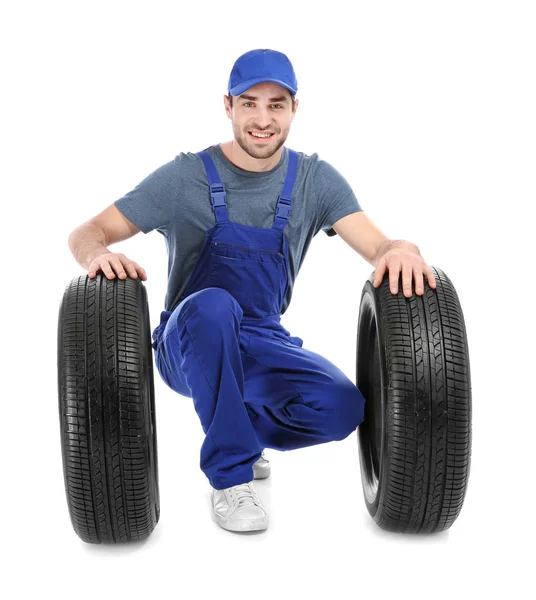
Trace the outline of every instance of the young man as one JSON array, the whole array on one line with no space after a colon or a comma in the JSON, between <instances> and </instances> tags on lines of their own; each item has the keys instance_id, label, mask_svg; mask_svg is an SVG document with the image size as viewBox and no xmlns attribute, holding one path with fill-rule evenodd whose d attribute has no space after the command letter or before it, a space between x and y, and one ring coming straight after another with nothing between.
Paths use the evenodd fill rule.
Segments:
<instances>
[{"instance_id":1,"label":"young man","mask_svg":"<svg viewBox=\"0 0 536 600\"><path fill-rule=\"evenodd\" d=\"M388 240L364 214L348 182L327 162L283 146L298 108L296 75L287 56L274 50L256 49L239 56L232 69L224 102L227 116L232 122L234 139L196 153L182 153L149 175L137 187L71 234L70 245L75 256L93 278L99 268L108 277L146 277L144 269L121 254L111 253L106 246L141 232L156 230L165 236L169 254L167 292L159 326L152 332L155 361L160 375L171 389L192 399L205 435L199 464L210 482L213 511L220 526L233 532L268 528L268 515L253 485L253 479L269 476L269 463L264 457L265 446L284 451L347 438L363 420L365 399L354 383L329 360L303 347L303 339L292 335L279 322L289 305L294 282L312 239L321 229L328 235L339 235L377 269L374 286L380 284L386 268L395 294L401 269L405 294L410 297L413 273L417 293L423 293L423 272L435 287L433 275L413 244Z\"/></svg>"}]
</instances>

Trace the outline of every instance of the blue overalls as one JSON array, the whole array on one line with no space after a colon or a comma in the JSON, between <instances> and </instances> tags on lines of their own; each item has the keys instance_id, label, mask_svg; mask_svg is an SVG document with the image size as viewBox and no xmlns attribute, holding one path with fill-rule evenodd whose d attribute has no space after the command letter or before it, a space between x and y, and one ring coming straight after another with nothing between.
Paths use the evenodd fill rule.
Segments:
<instances>
[{"instance_id":1,"label":"blue overalls","mask_svg":"<svg viewBox=\"0 0 536 600\"><path fill-rule=\"evenodd\" d=\"M281 324L281 310L287 286L289 268L287 243L284 232L292 204L292 192L296 175L298 154L288 148L288 169L271 228L257 228L229 221L224 187L213 161L205 150L197 153L203 161L207 175L216 223L206 231L204 244L183 296L173 311L162 311L160 323L152 335L157 368L166 385L181 395L191 398L205 434L200 454L200 466L214 488L221 489L253 480L253 465L266 447L284 451L347 438L364 418L364 398L358 388L345 374L326 358L302 347L303 339L291 335Z\"/></svg>"}]
</instances>

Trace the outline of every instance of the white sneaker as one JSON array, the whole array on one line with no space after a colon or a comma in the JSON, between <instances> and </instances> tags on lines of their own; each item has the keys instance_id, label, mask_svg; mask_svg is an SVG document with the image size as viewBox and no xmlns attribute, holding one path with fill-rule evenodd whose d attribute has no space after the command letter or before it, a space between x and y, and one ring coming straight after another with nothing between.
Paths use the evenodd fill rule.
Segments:
<instances>
[{"instance_id":1,"label":"white sneaker","mask_svg":"<svg viewBox=\"0 0 536 600\"><path fill-rule=\"evenodd\" d=\"M240 531L263 530L268 529L269 517L251 481L226 488L221 490L212 488L211 496L213 509L218 523L222 528L232 531Z\"/></svg>"},{"instance_id":2,"label":"white sneaker","mask_svg":"<svg viewBox=\"0 0 536 600\"><path fill-rule=\"evenodd\" d=\"M269 477L270 473L270 463L265 457L264 451L262 451L261 456L253 465L254 475L254 479L260 479Z\"/></svg>"}]
</instances>

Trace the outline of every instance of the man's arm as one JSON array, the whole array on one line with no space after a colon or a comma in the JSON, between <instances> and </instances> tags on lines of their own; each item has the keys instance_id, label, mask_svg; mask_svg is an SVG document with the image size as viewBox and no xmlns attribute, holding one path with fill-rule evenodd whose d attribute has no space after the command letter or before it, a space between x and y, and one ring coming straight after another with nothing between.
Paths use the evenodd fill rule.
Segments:
<instances>
[{"instance_id":1,"label":"man's arm","mask_svg":"<svg viewBox=\"0 0 536 600\"><path fill-rule=\"evenodd\" d=\"M415 290L418 295L422 295L424 290L423 273L427 276L430 287L436 288L435 278L430 268L423 259L417 246L404 240L391 240L384 235L378 227L374 225L364 212L359 212L350 214L340 219L333 224L333 228L341 238L362 256L366 260L375 268L374 287L378 286L382 281L385 271L389 270L391 293L398 294L398 286L399 274L402 270L404 294L409 298L412 294L411 289L413 273L415 277ZM394 264L394 269L390 268Z\"/></svg>"},{"instance_id":2,"label":"man's arm","mask_svg":"<svg viewBox=\"0 0 536 600\"><path fill-rule=\"evenodd\" d=\"M420 254L419 250L415 245L403 240L392 240L386 237L380 229L372 222L364 211L360 211L348 215L337 221L333 224L333 228L339 236L368 262L374 267L383 254L394 247L404 247L407 249Z\"/></svg>"},{"instance_id":3,"label":"man's arm","mask_svg":"<svg viewBox=\"0 0 536 600\"><path fill-rule=\"evenodd\" d=\"M141 230L126 218L113 203L98 215L81 225L71 232L68 241L69 247L77 262L87 270L90 278L95 277L97 270L101 270L108 279L113 279L116 273L120 279L126 278L128 273L132 279L140 276L143 280L147 279L145 270L136 263L130 260L122 253L113 253L106 246L131 238Z\"/></svg>"},{"instance_id":4,"label":"man's arm","mask_svg":"<svg viewBox=\"0 0 536 600\"><path fill-rule=\"evenodd\" d=\"M104 229L96 223L85 222L70 233L68 240L68 245L75 259L84 269L88 269L89 266L97 256L111 252L106 246L106 235Z\"/></svg>"},{"instance_id":5,"label":"man's arm","mask_svg":"<svg viewBox=\"0 0 536 600\"><path fill-rule=\"evenodd\" d=\"M100 254L112 252L106 246L131 238L141 230L122 214L115 204L111 204L102 212L81 225L71 232L68 241L69 247L73 255L79 264L85 268Z\"/></svg>"}]
</instances>

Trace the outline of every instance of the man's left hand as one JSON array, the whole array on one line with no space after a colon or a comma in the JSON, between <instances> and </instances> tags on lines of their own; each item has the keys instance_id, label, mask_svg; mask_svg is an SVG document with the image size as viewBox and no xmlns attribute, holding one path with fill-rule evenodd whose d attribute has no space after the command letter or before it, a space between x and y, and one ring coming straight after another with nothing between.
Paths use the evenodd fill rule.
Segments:
<instances>
[{"instance_id":1,"label":"man's left hand","mask_svg":"<svg viewBox=\"0 0 536 600\"><path fill-rule=\"evenodd\" d=\"M404 295L409 298L412 294L412 277L415 277L415 293L421 296L424 292L424 285L423 272L427 277L429 286L434 289L436 288L436 280L430 268L419 254L406 250L394 248L384 253L379 260L374 275L374 287L378 287L381 283L386 270L388 269L391 292L396 295L398 292L398 285L400 270L402 270L402 282Z\"/></svg>"}]
</instances>

